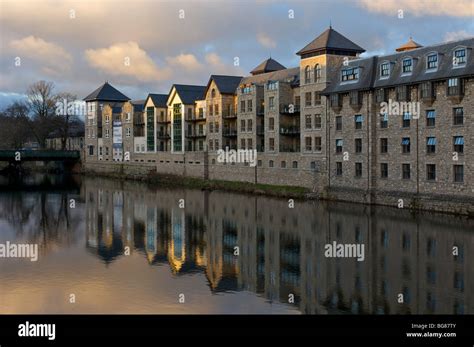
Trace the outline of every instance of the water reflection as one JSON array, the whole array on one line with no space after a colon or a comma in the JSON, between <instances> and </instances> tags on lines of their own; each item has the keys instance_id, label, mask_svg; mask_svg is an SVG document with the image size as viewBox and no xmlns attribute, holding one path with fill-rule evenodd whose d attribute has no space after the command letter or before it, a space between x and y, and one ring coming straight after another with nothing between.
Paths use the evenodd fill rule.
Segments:
<instances>
[{"instance_id":1,"label":"water reflection","mask_svg":"<svg viewBox=\"0 0 474 347\"><path fill-rule=\"evenodd\" d=\"M82 182L77 207L72 214L65 206L72 193L4 193L0 195L1 212L0 223L15 226L12 236L40 243L46 248L50 243L56 247L84 249L84 239L87 251L96 261L90 262L83 253L76 255L75 266L64 259L63 271L78 271L79 282L91 283L98 278L108 284L113 283L114 293L102 300L112 300L110 306L102 305L105 312L240 312L277 312L379 314L474 313L474 272L471 255L474 250L474 221L440 214L412 215L409 211L359 205L313 202L297 203L294 209L288 208L288 202L284 200L225 193L193 190L157 190L140 183L88 178ZM334 241L341 243L365 243L365 260L324 257L324 246ZM188 293L194 300L190 306L181 305L174 300L176 292ZM127 298L136 296L137 291L142 291L143 299L132 304ZM119 280L115 270L133 282ZM32 218L39 229L29 228ZM89 264L77 270L78 262ZM44 291L49 291L47 282L43 280ZM403 294L404 303L399 303L399 294ZM457 247L457 256L453 256L453 247ZM62 306L59 311L69 311Z\"/></svg>"}]
</instances>

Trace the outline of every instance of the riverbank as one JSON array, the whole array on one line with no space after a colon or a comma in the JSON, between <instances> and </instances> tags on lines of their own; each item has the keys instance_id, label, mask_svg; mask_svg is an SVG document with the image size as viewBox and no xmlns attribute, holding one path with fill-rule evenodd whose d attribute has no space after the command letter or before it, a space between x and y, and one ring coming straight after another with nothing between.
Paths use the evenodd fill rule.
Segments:
<instances>
[{"instance_id":1,"label":"riverbank","mask_svg":"<svg viewBox=\"0 0 474 347\"><path fill-rule=\"evenodd\" d=\"M313 188L297 186L299 181L295 178L292 185L282 185L267 183L276 181L267 176L263 176L265 180L261 183L262 175L257 183L252 182L247 176L235 179L236 173L227 180L220 179L220 177L228 178L224 171L219 175L210 175L206 178L191 170L173 171L158 170L158 166L154 163L142 162L144 163L84 163L82 173L86 175L100 176L125 180L138 180L157 187L174 188L185 188L207 190L214 190L261 195L283 198L291 198L303 200L322 200L348 202L369 205L388 206L398 209L406 209L414 212L421 211L427 211L466 216L474 219L474 199L469 197L435 194L415 194L411 192L395 191L368 191L363 189L353 188L323 187L315 181Z\"/></svg>"}]
</instances>

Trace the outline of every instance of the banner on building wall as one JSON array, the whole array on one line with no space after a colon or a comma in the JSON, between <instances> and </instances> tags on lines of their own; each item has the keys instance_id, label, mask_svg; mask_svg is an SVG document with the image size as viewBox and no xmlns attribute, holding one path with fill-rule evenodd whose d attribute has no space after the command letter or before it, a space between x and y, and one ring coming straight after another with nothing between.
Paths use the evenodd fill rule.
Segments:
<instances>
[{"instance_id":1,"label":"banner on building wall","mask_svg":"<svg viewBox=\"0 0 474 347\"><path fill-rule=\"evenodd\" d=\"M113 147L116 148L122 148L122 140L123 142L122 135L122 122L120 121L114 121L113 124Z\"/></svg>"}]
</instances>

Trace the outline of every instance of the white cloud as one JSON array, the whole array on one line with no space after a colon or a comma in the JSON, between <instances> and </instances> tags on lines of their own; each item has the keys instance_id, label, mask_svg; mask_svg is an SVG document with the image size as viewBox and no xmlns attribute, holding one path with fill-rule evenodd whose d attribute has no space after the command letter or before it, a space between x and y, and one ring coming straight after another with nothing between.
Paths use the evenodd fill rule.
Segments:
<instances>
[{"instance_id":1,"label":"white cloud","mask_svg":"<svg viewBox=\"0 0 474 347\"><path fill-rule=\"evenodd\" d=\"M46 41L41 38L30 35L21 39L10 41L10 47L13 51L12 53L16 56L22 58L22 64L25 64L24 59L33 61L39 63L41 66L42 70L50 74L54 74L58 72L63 72L68 69L69 69L73 61L72 56L61 47L61 46L51 42Z\"/></svg>"},{"instance_id":2,"label":"white cloud","mask_svg":"<svg viewBox=\"0 0 474 347\"><path fill-rule=\"evenodd\" d=\"M168 64L174 67L182 68L188 71L197 71L202 70L203 66L198 60L195 55L191 54L179 54L178 56L172 57L167 57L167 60L166 58Z\"/></svg>"},{"instance_id":3,"label":"white cloud","mask_svg":"<svg viewBox=\"0 0 474 347\"><path fill-rule=\"evenodd\" d=\"M87 49L85 53L86 61L93 67L114 76L124 76L131 77L137 80L145 82L159 80L163 80L169 78L171 74L170 70L165 68L163 69L158 68L147 52L139 47L138 43L131 41L127 42L114 44L107 48L95 49Z\"/></svg>"},{"instance_id":4,"label":"white cloud","mask_svg":"<svg viewBox=\"0 0 474 347\"><path fill-rule=\"evenodd\" d=\"M263 47L268 48L275 48L277 45L275 41L269 36L266 33L260 32L257 35L257 40Z\"/></svg>"},{"instance_id":5,"label":"white cloud","mask_svg":"<svg viewBox=\"0 0 474 347\"><path fill-rule=\"evenodd\" d=\"M359 0L358 4L371 12L380 13L389 16L398 16L398 11L402 9L404 16L410 15L419 16L440 16L445 15L455 17L472 17L474 14L474 2L471 0L459 0L455 1L449 0L384 0L380 1L368 0Z\"/></svg>"},{"instance_id":6,"label":"white cloud","mask_svg":"<svg viewBox=\"0 0 474 347\"><path fill-rule=\"evenodd\" d=\"M471 37L473 37L474 35L470 34L465 30L461 30L459 31L451 32L447 32L444 37L444 41L454 41L463 39Z\"/></svg>"}]
</instances>

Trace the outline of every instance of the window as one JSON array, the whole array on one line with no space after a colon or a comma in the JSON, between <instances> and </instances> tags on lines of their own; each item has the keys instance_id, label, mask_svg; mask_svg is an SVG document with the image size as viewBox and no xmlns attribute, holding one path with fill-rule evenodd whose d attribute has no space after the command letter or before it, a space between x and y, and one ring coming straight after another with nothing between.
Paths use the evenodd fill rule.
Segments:
<instances>
[{"instance_id":1,"label":"window","mask_svg":"<svg viewBox=\"0 0 474 347\"><path fill-rule=\"evenodd\" d=\"M381 138L380 141L380 153L388 153L388 138Z\"/></svg>"},{"instance_id":2,"label":"window","mask_svg":"<svg viewBox=\"0 0 474 347\"><path fill-rule=\"evenodd\" d=\"M270 118L269 119L269 130L272 131L274 130L274 118L272 117Z\"/></svg>"},{"instance_id":3,"label":"window","mask_svg":"<svg viewBox=\"0 0 474 347\"><path fill-rule=\"evenodd\" d=\"M356 115L354 119L355 119L355 129L359 129L358 130L362 129L363 117L362 115Z\"/></svg>"},{"instance_id":4,"label":"window","mask_svg":"<svg viewBox=\"0 0 474 347\"><path fill-rule=\"evenodd\" d=\"M451 78L449 79L448 80L447 96L459 95L461 91L459 78Z\"/></svg>"},{"instance_id":5,"label":"window","mask_svg":"<svg viewBox=\"0 0 474 347\"><path fill-rule=\"evenodd\" d=\"M405 128L409 128L410 126L411 114L409 112L405 112L403 115L402 123L402 127Z\"/></svg>"},{"instance_id":6,"label":"window","mask_svg":"<svg viewBox=\"0 0 474 347\"><path fill-rule=\"evenodd\" d=\"M215 133L219 133L219 122L215 122L215 126L214 131Z\"/></svg>"},{"instance_id":7,"label":"window","mask_svg":"<svg viewBox=\"0 0 474 347\"><path fill-rule=\"evenodd\" d=\"M311 73L310 68L311 67L307 66L305 68L305 84L307 84L311 83Z\"/></svg>"},{"instance_id":8,"label":"window","mask_svg":"<svg viewBox=\"0 0 474 347\"><path fill-rule=\"evenodd\" d=\"M462 136L456 136L453 138L454 150L455 152L459 153L463 153L464 145L464 137Z\"/></svg>"},{"instance_id":9,"label":"window","mask_svg":"<svg viewBox=\"0 0 474 347\"><path fill-rule=\"evenodd\" d=\"M335 117L336 127L336 131L341 131L342 129L342 118L341 116L337 116Z\"/></svg>"},{"instance_id":10,"label":"window","mask_svg":"<svg viewBox=\"0 0 474 347\"><path fill-rule=\"evenodd\" d=\"M421 98L424 99L430 99L434 97L434 95L433 84L430 82L425 82L421 84Z\"/></svg>"},{"instance_id":11,"label":"window","mask_svg":"<svg viewBox=\"0 0 474 347\"><path fill-rule=\"evenodd\" d=\"M426 113L426 126L429 127L433 127L435 126L436 116L435 110L427 110Z\"/></svg>"},{"instance_id":12,"label":"window","mask_svg":"<svg viewBox=\"0 0 474 347\"><path fill-rule=\"evenodd\" d=\"M245 149L245 142L246 144L245 139L242 138L241 141L241 149Z\"/></svg>"},{"instance_id":13,"label":"window","mask_svg":"<svg viewBox=\"0 0 474 347\"><path fill-rule=\"evenodd\" d=\"M240 109L241 113L245 113L245 102L243 99L240 103ZM210 110L209 114L212 115L212 106L210 106Z\"/></svg>"},{"instance_id":14,"label":"window","mask_svg":"<svg viewBox=\"0 0 474 347\"><path fill-rule=\"evenodd\" d=\"M347 68L342 70L342 74L341 79L343 82L346 81L358 80L359 75L359 71L358 67L353 67L355 68Z\"/></svg>"},{"instance_id":15,"label":"window","mask_svg":"<svg viewBox=\"0 0 474 347\"><path fill-rule=\"evenodd\" d=\"M247 122L247 130L248 132L252 132L253 130L253 120L251 119L250 118Z\"/></svg>"},{"instance_id":16,"label":"window","mask_svg":"<svg viewBox=\"0 0 474 347\"><path fill-rule=\"evenodd\" d=\"M386 113L380 115L380 128L383 129L387 128L388 126L388 114Z\"/></svg>"},{"instance_id":17,"label":"window","mask_svg":"<svg viewBox=\"0 0 474 347\"><path fill-rule=\"evenodd\" d=\"M319 114L315 114L314 117L314 128L317 129L321 129L322 124L321 115Z\"/></svg>"},{"instance_id":18,"label":"window","mask_svg":"<svg viewBox=\"0 0 474 347\"><path fill-rule=\"evenodd\" d=\"M297 167L298 169L298 162L297 161L293 161L292 164L292 168L296 169Z\"/></svg>"},{"instance_id":19,"label":"window","mask_svg":"<svg viewBox=\"0 0 474 347\"><path fill-rule=\"evenodd\" d=\"M461 107L455 107L457 108L453 108L453 125L463 125L464 122L462 121L464 120L463 113L463 108Z\"/></svg>"},{"instance_id":20,"label":"window","mask_svg":"<svg viewBox=\"0 0 474 347\"><path fill-rule=\"evenodd\" d=\"M274 101L274 97L272 96L273 97L269 97L269 108L270 110L274 110L275 108Z\"/></svg>"},{"instance_id":21,"label":"window","mask_svg":"<svg viewBox=\"0 0 474 347\"><path fill-rule=\"evenodd\" d=\"M109 138L109 129L105 129L105 137L108 138Z\"/></svg>"},{"instance_id":22,"label":"window","mask_svg":"<svg viewBox=\"0 0 474 347\"><path fill-rule=\"evenodd\" d=\"M273 138L269 138L269 151L274 151L275 149L275 139Z\"/></svg>"},{"instance_id":23,"label":"window","mask_svg":"<svg viewBox=\"0 0 474 347\"><path fill-rule=\"evenodd\" d=\"M427 137L426 144L426 150L428 154L432 154L436 152L436 138L434 137Z\"/></svg>"},{"instance_id":24,"label":"window","mask_svg":"<svg viewBox=\"0 0 474 347\"><path fill-rule=\"evenodd\" d=\"M248 100L247 103L247 112L252 112L253 108L253 104L252 100Z\"/></svg>"},{"instance_id":25,"label":"window","mask_svg":"<svg viewBox=\"0 0 474 347\"><path fill-rule=\"evenodd\" d=\"M315 82L319 82L321 78L321 68L319 64L316 64L314 69L315 81Z\"/></svg>"},{"instance_id":26,"label":"window","mask_svg":"<svg viewBox=\"0 0 474 347\"><path fill-rule=\"evenodd\" d=\"M387 178L388 176L388 164L386 163L381 163L380 169L381 171L381 176L379 177L383 178Z\"/></svg>"},{"instance_id":27,"label":"window","mask_svg":"<svg viewBox=\"0 0 474 347\"><path fill-rule=\"evenodd\" d=\"M361 178L362 176L362 163L358 162L359 163L355 163L355 177L357 178Z\"/></svg>"},{"instance_id":28,"label":"window","mask_svg":"<svg viewBox=\"0 0 474 347\"><path fill-rule=\"evenodd\" d=\"M389 62L385 62L381 64L380 75L382 77L389 77L390 73L390 64Z\"/></svg>"},{"instance_id":29,"label":"window","mask_svg":"<svg viewBox=\"0 0 474 347\"><path fill-rule=\"evenodd\" d=\"M253 148L253 143L252 139L247 139L247 149L252 150Z\"/></svg>"},{"instance_id":30,"label":"window","mask_svg":"<svg viewBox=\"0 0 474 347\"><path fill-rule=\"evenodd\" d=\"M209 105L209 115L212 116L213 116L213 105ZM240 111L245 112L245 104L243 104L244 106L244 107L240 109L242 110ZM241 102L244 103L244 101Z\"/></svg>"},{"instance_id":31,"label":"window","mask_svg":"<svg viewBox=\"0 0 474 347\"><path fill-rule=\"evenodd\" d=\"M411 73L412 71L412 59L410 58L405 58L402 63L402 71L404 74L407 73Z\"/></svg>"},{"instance_id":32,"label":"window","mask_svg":"<svg viewBox=\"0 0 474 347\"><path fill-rule=\"evenodd\" d=\"M219 140L215 140L214 143L215 150L218 150L219 148Z\"/></svg>"},{"instance_id":33,"label":"window","mask_svg":"<svg viewBox=\"0 0 474 347\"><path fill-rule=\"evenodd\" d=\"M209 144L208 147L209 145L209 150L213 151L213 140L209 140Z\"/></svg>"},{"instance_id":34,"label":"window","mask_svg":"<svg viewBox=\"0 0 474 347\"><path fill-rule=\"evenodd\" d=\"M305 128L307 129L311 129L312 127L312 119L311 115L306 115L305 118Z\"/></svg>"},{"instance_id":35,"label":"window","mask_svg":"<svg viewBox=\"0 0 474 347\"><path fill-rule=\"evenodd\" d=\"M219 116L219 105L217 104L215 104L215 109L214 109L216 117L218 114ZM189 112L190 117L191 116L191 112Z\"/></svg>"},{"instance_id":36,"label":"window","mask_svg":"<svg viewBox=\"0 0 474 347\"><path fill-rule=\"evenodd\" d=\"M428 55L427 60L427 69L430 70L437 69L438 65L438 56L435 52L435 54L432 54Z\"/></svg>"},{"instance_id":37,"label":"window","mask_svg":"<svg viewBox=\"0 0 474 347\"><path fill-rule=\"evenodd\" d=\"M336 139L336 153L338 154L342 153L343 145L343 140L341 139Z\"/></svg>"},{"instance_id":38,"label":"window","mask_svg":"<svg viewBox=\"0 0 474 347\"><path fill-rule=\"evenodd\" d=\"M410 179L410 164L402 164L402 178L405 179Z\"/></svg>"},{"instance_id":39,"label":"window","mask_svg":"<svg viewBox=\"0 0 474 347\"><path fill-rule=\"evenodd\" d=\"M286 161L281 161L281 165L280 163L281 168L286 168Z\"/></svg>"},{"instance_id":40,"label":"window","mask_svg":"<svg viewBox=\"0 0 474 347\"><path fill-rule=\"evenodd\" d=\"M409 88L408 86L404 85L396 87L396 95L397 101L407 101L410 99Z\"/></svg>"},{"instance_id":41,"label":"window","mask_svg":"<svg viewBox=\"0 0 474 347\"><path fill-rule=\"evenodd\" d=\"M130 137L131 135L131 128L127 127L126 130L126 137Z\"/></svg>"},{"instance_id":42,"label":"window","mask_svg":"<svg viewBox=\"0 0 474 347\"><path fill-rule=\"evenodd\" d=\"M315 137L315 151L317 152L321 152L322 148L322 138L320 137Z\"/></svg>"},{"instance_id":43,"label":"window","mask_svg":"<svg viewBox=\"0 0 474 347\"><path fill-rule=\"evenodd\" d=\"M243 118L241 121L241 132L245 132L245 127L246 129L245 125L245 121Z\"/></svg>"},{"instance_id":44,"label":"window","mask_svg":"<svg viewBox=\"0 0 474 347\"><path fill-rule=\"evenodd\" d=\"M402 139L402 143L401 141L402 149L402 153L410 153L410 139L409 137L405 137L403 138Z\"/></svg>"},{"instance_id":45,"label":"window","mask_svg":"<svg viewBox=\"0 0 474 347\"><path fill-rule=\"evenodd\" d=\"M453 64L454 67L467 64L466 63L466 49L465 48L459 49L458 49L454 51Z\"/></svg>"},{"instance_id":46,"label":"window","mask_svg":"<svg viewBox=\"0 0 474 347\"><path fill-rule=\"evenodd\" d=\"M269 162L269 167L272 168L274 167L274 162L275 161L271 160Z\"/></svg>"},{"instance_id":47,"label":"window","mask_svg":"<svg viewBox=\"0 0 474 347\"><path fill-rule=\"evenodd\" d=\"M312 138L310 137L305 137L305 150L308 151L312 151Z\"/></svg>"},{"instance_id":48,"label":"window","mask_svg":"<svg viewBox=\"0 0 474 347\"><path fill-rule=\"evenodd\" d=\"M454 182L458 183L462 183L464 180L464 166L462 165L453 165L453 172Z\"/></svg>"},{"instance_id":49,"label":"window","mask_svg":"<svg viewBox=\"0 0 474 347\"><path fill-rule=\"evenodd\" d=\"M267 85L267 90L277 90L278 88L278 82L273 81L269 81Z\"/></svg>"},{"instance_id":50,"label":"window","mask_svg":"<svg viewBox=\"0 0 474 347\"><path fill-rule=\"evenodd\" d=\"M94 155L94 146L92 145L90 145L88 146L89 150L89 155L92 156Z\"/></svg>"},{"instance_id":51,"label":"window","mask_svg":"<svg viewBox=\"0 0 474 347\"><path fill-rule=\"evenodd\" d=\"M306 92L305 95L305 106L309 107L310 106L312 105L311 100L312 102L311 98L312 94L311 92Z\"/></svg>"},{"instance_id":52,"label":"window","mask_svg":"<svg viewBox=\"0 0 474 347\"><path fill-rule=\"evenodd\" d=\"M192 108L188 108L188 119L191 119L193 115L193 113L192 115L193 111ZM216 115L217 113L217 109L216 110ZM217 105L215 106L217 107Z\"/></svg>"},{"instance_id":53,"label":"window","mask_svg":"<svg viewBox=\"0 0 474 347\"><path fill-rule=\"evenodd\" d=\"M321 96L320 92L315 92L314 95L314 104L317 105L321 105Z\"/></svg>"},{"instance_id":54,"label":"window","mask_svg":"<svg viewBox=\"0 0 474 347\"><path fill-rule=\"evenodd\" d=\"M355 140L355 153L362 153L362 139L358 138L356 139Z\"/></svg>"},{"instance_id":55,"label":"window","mask_svg":"<svg viewBox=\"0 0 474 347\"><path fill-rule=\"evenodd\" d=\"M216 91L214 87L211 91L211 98L214 98L216 95Z\"/></svg>"},{"instance_id":56,"label":"window","mask_svg":"<svg viewBox=\"0 0 474 347\"><path fill-rule=\"evenodd\" d=\"M336 176L342 176L342 162L336 162Z\"/></svg>"},{"instance_id":57,"label":"window","mask_svg":"<svg viewBox=\"0 0 474 347\"><path fill-rule=\"evenodd\" d=\"M434 164L427 164L426 167L426 175L427 180L432 181L436 180L436 165Z\"/></svg>"}]
</instances>

